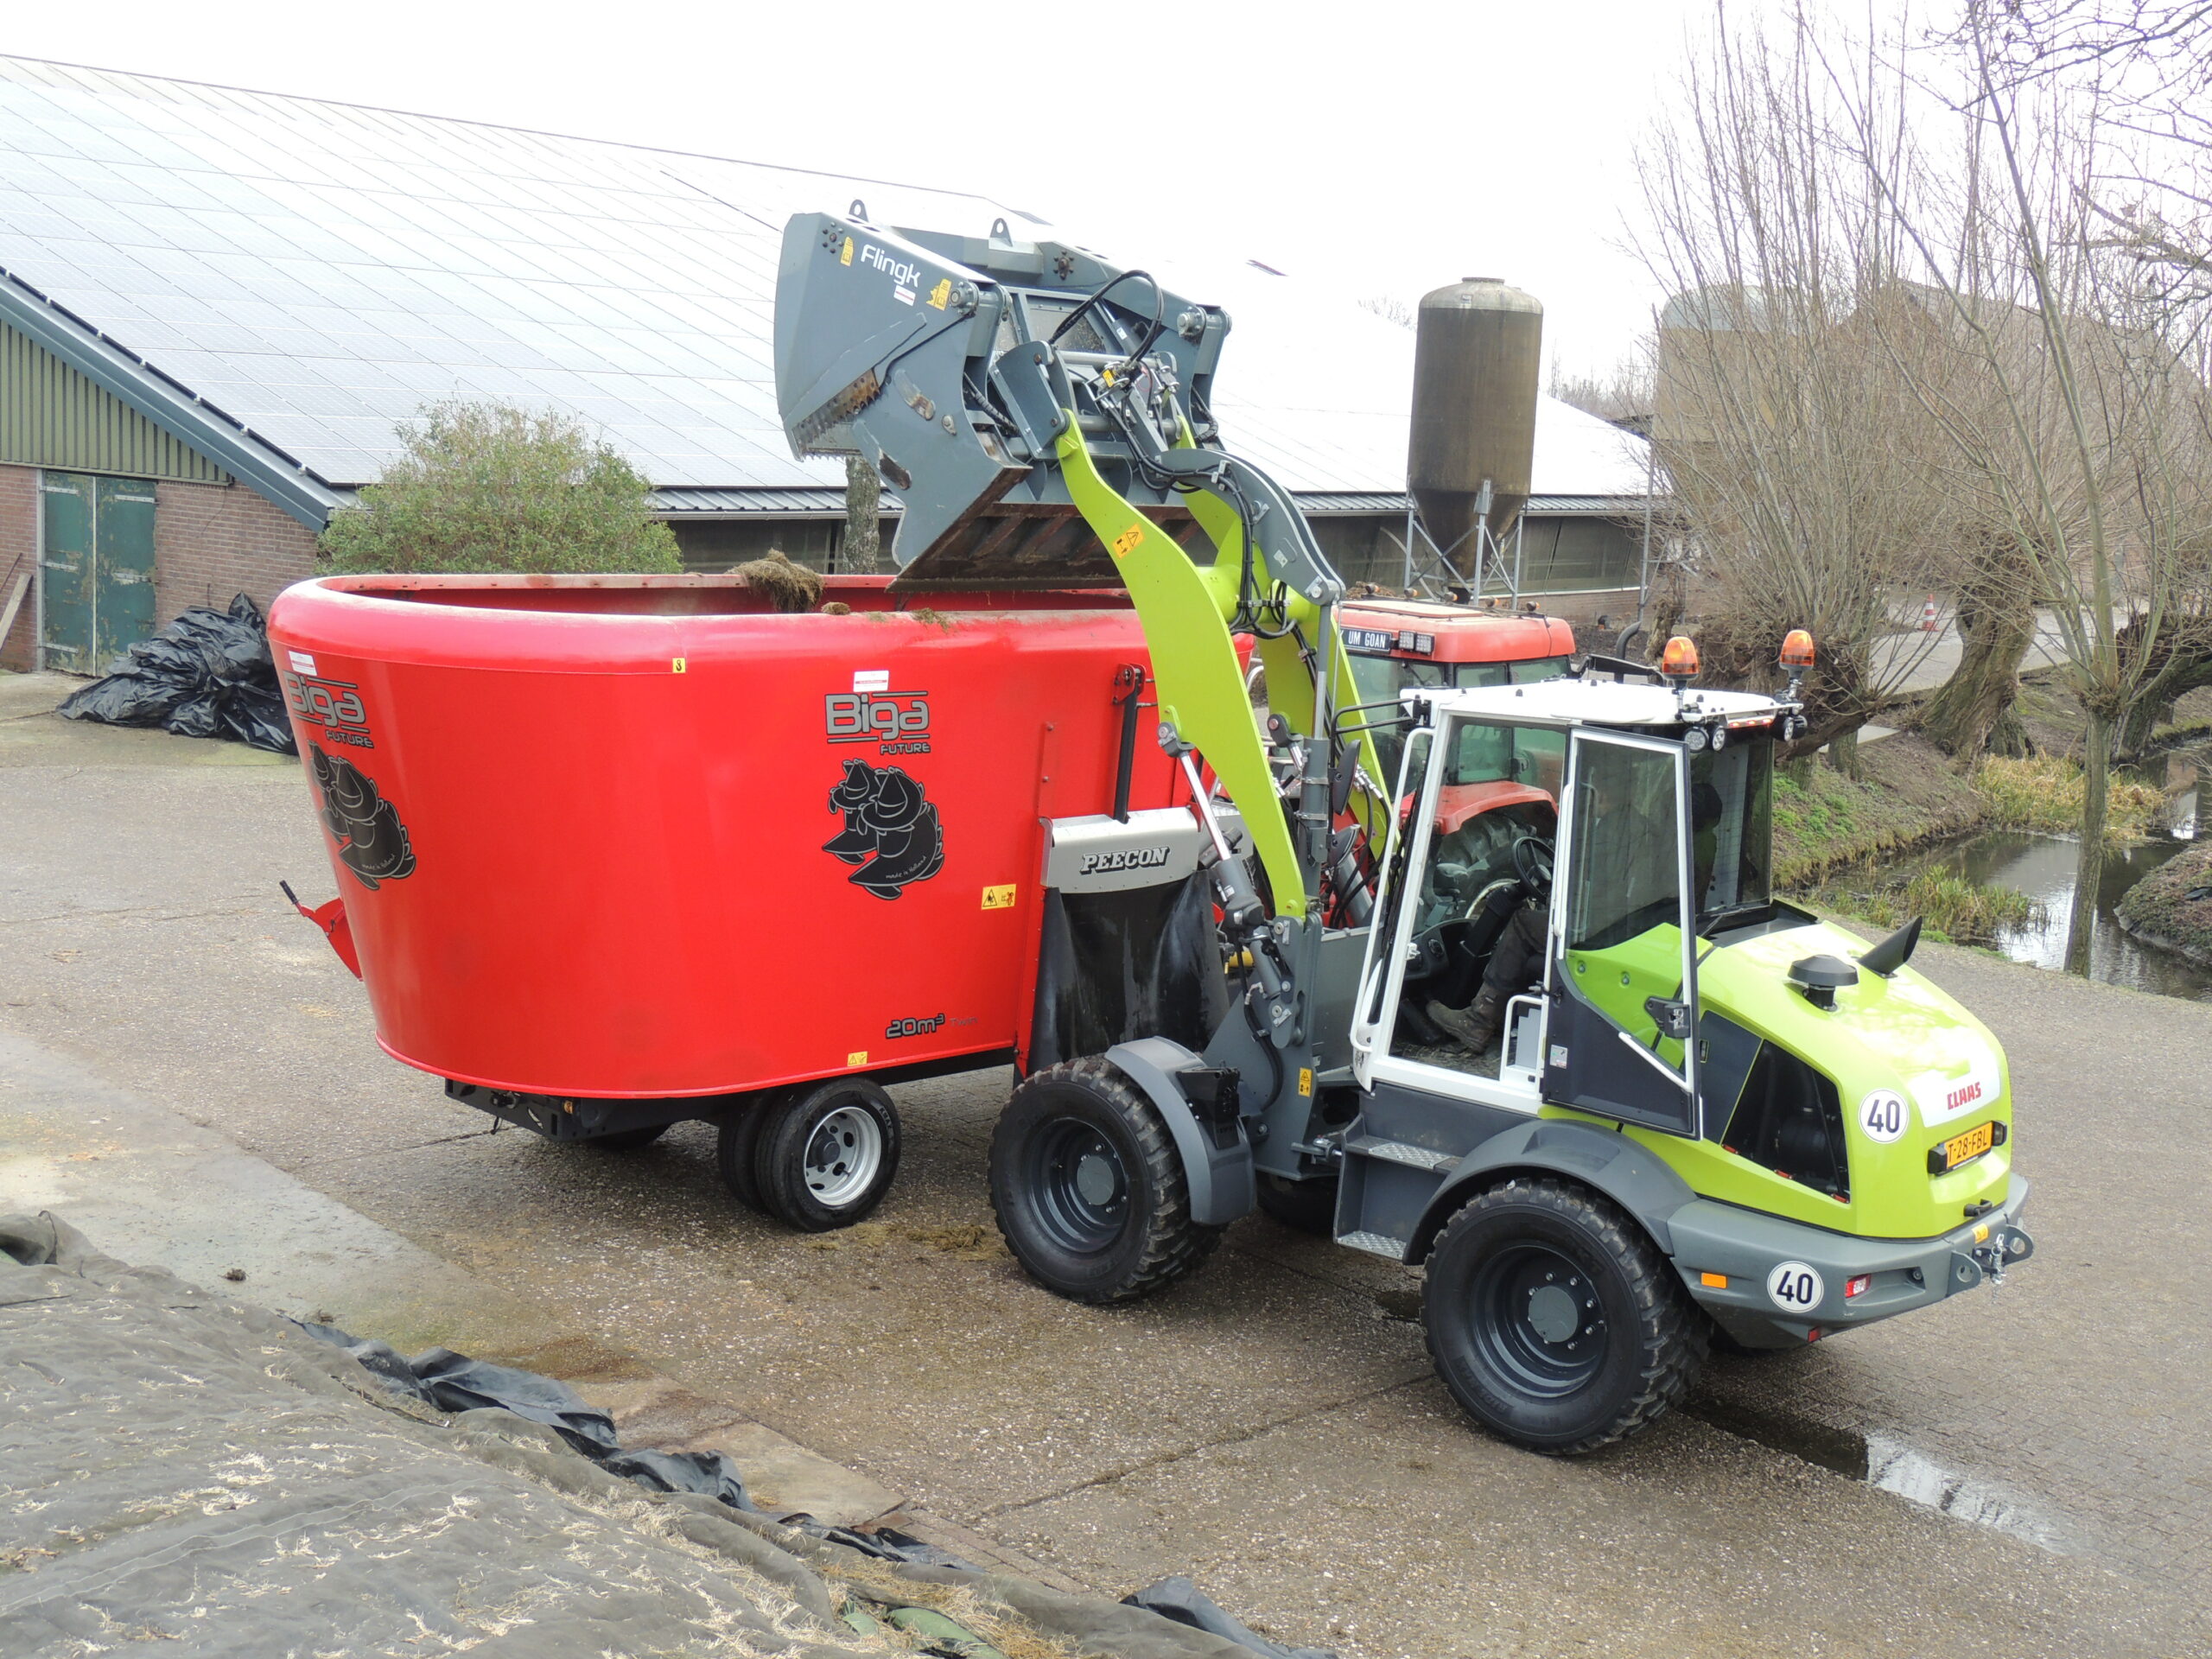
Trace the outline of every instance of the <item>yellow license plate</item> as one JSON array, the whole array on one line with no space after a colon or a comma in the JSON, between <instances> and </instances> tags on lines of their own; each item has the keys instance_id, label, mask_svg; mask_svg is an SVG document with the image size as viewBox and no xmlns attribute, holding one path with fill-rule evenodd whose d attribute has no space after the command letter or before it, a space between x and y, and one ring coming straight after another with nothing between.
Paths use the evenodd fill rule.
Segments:
<instances>
[{"instance_id":1,"label":"yellow license plate","mask_svg":"<svg viewBox=\"0 0 2212 1659\"><path fill-rule=\"evenodd\" d=\"M1994 1121L1978 1126L1942 1144L1945 1170L1952 1169L1991 1150L1994 1143Z\"/></svg>"}]
</instances>

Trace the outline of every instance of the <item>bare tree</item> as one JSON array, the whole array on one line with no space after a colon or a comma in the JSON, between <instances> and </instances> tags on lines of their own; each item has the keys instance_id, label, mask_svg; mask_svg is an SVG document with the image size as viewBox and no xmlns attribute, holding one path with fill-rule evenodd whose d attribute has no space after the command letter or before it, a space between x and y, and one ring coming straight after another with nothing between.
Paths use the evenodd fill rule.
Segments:
<instances>
[{"instance_id":1,"label":"bare tree","mask_svg":"<svg viewBox=\"0 0 2212 1659\"><path fill-rule=\"evenodd\" d=\"M1416 327L1415 308L1402 300L1391 296L1373 296L1362 298L1357 302L1360 308L1402 327L1410 330Z\"/></svg>"},{"instance_id":2,"label":"bare tree","mask_svg":"<svg viewBox=\"0 0 2212 1659\"><path fill-rule=\"evenodd\" d=\"M2101 81L2016 73L1993 20L1976 6L1914 80L1938 96L1955 71L1945 105L1957 119L1945 143L1897 143L1891 112L1832 67L1855 159L1939 298L1931 328L1887 333L1902 351L1939 340L1941 372L1904 377L1971 485L1986 525L2009 542L2056 633L2067 682L2085 710L2085 803L2068 965L2085 970L2103 855L2107 793L2115 741L2193 632L2207 528L2205 339L2209 296L2188 268L2177 270L2110 234L2114 213L2102 192L2116 165Z\"/></svg>"},{"instance_id":3,"label":"bare tree","mask_svg":"<svg viewBox=\"0 0 2212 1659\"><path fill-rule=\"evenodd\" d=\"M846 458L846 516L841 563L845 574L876 574L880 569L880 521L881 480L874 467L855 454Z\"/></svg>"},{"instance_id":4,"label":"bare tree","mask_svg":"<svg viewBox=\"0 0 2212 1659\"><path fill-rule=\"evenodd\" d=\"M1551 397L1610 423L1645 431L1651 418L1656 397L1655 367L1649 351L1637 351L1622 358L1609 372L1563 373L1555 364L1548 390Z\"/></svg>"},{"instance_id":5,"label":"bare tree","mask_svg":"<svg viewBox=\"0 0 2212 1659\"><path fill-rule=\"evenodd\" d=\"M1961 526L1936 454L1942 449L1896 346L1866 321L1897 284L1898 234L1854 155L1834 138L1843 117L1802 21L1779 38L1721 26L1689 67L1675 119L1655 134L1638 156L1647 227L1640 251L1670 298L1660 319L1653 440L1671 484L1675 531L1703 548L1713 592L1699 628L1708 667L1754 683L1770 671L1775 648L1787 628L1809 626L1821 645L1821 666L1808 685L1811 729L1802 748L1832 743L1840 765L1852 769L1856 729L1888 706L1930 647L1929 636L1898 632L1901 596L1949 588ZM1871 105L1887 95L1869 79L1854 90Z\"/></svg>"}]
</instances>

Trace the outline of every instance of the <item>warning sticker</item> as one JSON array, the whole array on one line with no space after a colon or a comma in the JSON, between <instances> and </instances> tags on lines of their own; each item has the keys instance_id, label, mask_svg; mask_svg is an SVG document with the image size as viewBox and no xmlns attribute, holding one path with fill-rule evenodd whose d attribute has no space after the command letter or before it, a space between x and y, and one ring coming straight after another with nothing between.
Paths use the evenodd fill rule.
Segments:
<instances>
[{"instance_id":1,"label":"warning sticker","mask_svg":"<svg viewBox=\"0 0 2212 1659\"><path fill-rule=\"evenodd\" d=\"M1116 538L1110 545L1112 552L1116 558L1124 557L1142 542L1143 531L1141 526L1132 524Z\"/></svg>"},{"instance_id":2,"label":"warning sticker","mask_svg":"<svg viewBox=\"0 0 2212 1659\"><path fill-rule=\"evenodd\" d=\"M1009 908L1014 906L1017 890L1016 883L988 887L982 889L981 908L986 910Z\"/></svg>"}]
</instances>

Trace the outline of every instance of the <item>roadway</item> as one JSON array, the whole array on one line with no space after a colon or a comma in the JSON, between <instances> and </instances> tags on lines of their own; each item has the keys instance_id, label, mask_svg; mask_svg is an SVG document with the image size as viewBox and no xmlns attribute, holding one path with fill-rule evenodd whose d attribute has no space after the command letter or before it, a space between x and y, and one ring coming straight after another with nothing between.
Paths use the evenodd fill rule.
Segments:
<instances>
[{"instance_id":1,"label":"roadway","mask_svg":"<svg viewBox=\"0 0 2212 1659\"><path fill-rule=\"evenodd\" d=\"M645 1152L616 1156L501 1132L377 1051L362 990L275 892L279 877L327 897L329 869L297 768L226 746L60 723L38 681L0 682L0 1036L144 1113L165 1114L294 1182L315 1201L407 1242L378 1257L385 1279L458 1274L626 1355L1064 1579L1114 1594L1177 1570L1278 1637L1353 1655L2161 1655L2212 1649L2201 1586L2212 1569L2205 1208L2212 1011L1929 946L1922 965L1989 1020L2010 1052L2038 1255L2002 1289L1778 1359L1715 1361L1690 1408L1630 1446L1575 1464L1527 1456L1471 1429L1428 1373L1408 1273L1249 1217L1193 1280L1136 1308L1084 1310L1036 1290L996 1244L984 1193L983 1155L1006 1074L944 1079L898 1090L910 1138L899 1184L874 1221L841 1236L797 1238L735 1207L714 1175L711 1131L684 1125ZM16 1077L0 1055L0 1205L133 1158L129 1138L72 1152L6 1105ZM334 1294L340 1322L384 1317L390 1286Z\"/></svg>"}]
</instances>

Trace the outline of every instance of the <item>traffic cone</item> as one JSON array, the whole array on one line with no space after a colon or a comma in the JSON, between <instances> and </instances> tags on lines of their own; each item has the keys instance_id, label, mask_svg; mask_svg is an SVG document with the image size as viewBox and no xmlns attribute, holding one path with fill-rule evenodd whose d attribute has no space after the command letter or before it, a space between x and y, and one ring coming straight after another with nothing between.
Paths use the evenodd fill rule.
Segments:
<instances>
[{"instance_id":1,"label":"traffic cone","mask_svg":"<svg viewBox=\"0 0 2212 1659\"><path fill-rule=\"evenodd\" d=\"M1936 600L1931 594L1928 598L1923 610L1921 623L1922 632L1937 632L1939 626L1939 613Z\"/></svg>"}]
</instances>

